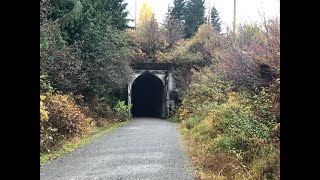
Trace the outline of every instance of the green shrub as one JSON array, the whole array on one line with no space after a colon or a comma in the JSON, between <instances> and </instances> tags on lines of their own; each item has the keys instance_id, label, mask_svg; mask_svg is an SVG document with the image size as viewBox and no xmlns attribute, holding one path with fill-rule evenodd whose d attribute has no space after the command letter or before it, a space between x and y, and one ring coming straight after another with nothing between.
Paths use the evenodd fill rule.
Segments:
<instances>
[{"instance_id":1,"label":"green shrub","mask_svg":"<svg viewBox=\"0 0 320 180\"><path fill-rule=\"evenodd\" d=\"M223 103L227 99L226 92L230 91L231 87L230 83L221 81L218 76L215 75L210 68L204 68L199 72L193 71L192 82L189 87L188 91L184 95L182 103L177 112L180 121L187 119L189 115L196 112L199 113L208 113L204 109L210 110L214 109L216 105Z\"/></svg>"},{"instance_id":2,"label":"green shrub","mask_svg":"<svg viewBox=\"0 0 320 180\"><path fill-rule=\"evenodd\" d=\"M194 127L200 122L200 118L198 116L194 115L192 116L190 116L187 120L188 124L186 125L190 126L186 128L190 129Z\"/></svg>"},{"instance_id":3,"label":"green shrub","mask_svg":"<svg viewBox=\"0 0 320 180\"><path fill-rule=\"evenodd\" d=\"M276 120L274 113L272 113L272 105L271 96L263 87L262 89L258 94L254 95L251 102L252 102L253 109L256 117L257 117L257 120L269 126L275 124Z\"/></svg>"},{"instance_id":4,"label":"green shrub","mask_svg":"<svg viewBox=\"0 0 320 180\"><path fill-rule=\"evenodd\" d=\"M220 119L221 123L220 125L224 132L225 133L231 134L235 136L241 137L242 139L261 138L267 139L266 138L270 137L270 130L268 126L257 120L261 118L253 113L262 111L259 109L257 110L250 106L250 101L247 97L243 97L240 93L229 93L229 97L227 102L220 107L217 112L220 113Z\"/></svg>"},{"instance_id":5,"label":"green shrub","mask_svg":"<svg viewBox=\"0 0 320 180\"><path fill-rule=\"evenodd\" d=\"M125 121L131 118L132 117L131 113L131 109L132 105L127 105L126 106L125 101L118 101L115 107L114 108L115 111L119 121Z\"/></svg>"},{"instance_id":6,"label":"green shrub","mask_svg":"<svg viewBox=\"0 0 320 180\"><path fill-rule=\"evenodd\" d=\"M225 134L221 135L219 135L215 138L214 139L214 143L216 146L216 150L214 151L218 151L220 150L222 152L230 152L228 153L235 151L236 149L240 149L241 145L241 141L240 141L236 138L234 136L230 136Z\"/></svg>"},{"instance_id":7,"label":"green shrub","mask_svg":"<svg viewBox=\"0 0 320 180\"><path fill-rule=\"evenodd\" d=\"M49 80L48 79L48 75L44 73L41 75L40 76L40 94L43 94L47 96L51 95L54 91L54 90Z\"/></svg>"}]
</instances>

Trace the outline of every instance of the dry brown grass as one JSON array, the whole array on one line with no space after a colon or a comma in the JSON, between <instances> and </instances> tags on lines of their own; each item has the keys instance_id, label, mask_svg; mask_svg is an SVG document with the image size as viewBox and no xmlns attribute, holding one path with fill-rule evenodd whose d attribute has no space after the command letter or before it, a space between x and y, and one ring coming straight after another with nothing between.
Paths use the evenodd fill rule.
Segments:
<instances>
[{"instance_id":1,"label":"dry brown grass","mask_svg":"<svg viewBox=\"0 0 320 180\"><path fill-rule=\"evenodd\" d=\"M213 152L213 143L209 141L203 140L202 141L193 134L192 130L187 129L181 124L179 129L182 135L183 143L196 170L196 180L242 180L247 179L251 180L270 179L280 179L280 150L277 144L281 141L273 142L259 140L250 146L248 151L241 153L241 157L236 157L235 155L219 151Z\"/></svg>"}]
</instances>

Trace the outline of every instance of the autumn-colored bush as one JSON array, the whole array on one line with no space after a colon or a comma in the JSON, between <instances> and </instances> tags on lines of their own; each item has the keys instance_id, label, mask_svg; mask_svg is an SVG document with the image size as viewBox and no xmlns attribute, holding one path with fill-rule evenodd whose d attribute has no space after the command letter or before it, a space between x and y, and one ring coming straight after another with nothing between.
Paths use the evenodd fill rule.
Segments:
<instances>
[{"instance_id":1,"label":"autumn-colored bush","mask_svg":"<svg viewBox=\"0 0 320 180\"><path fill-rule=\"evenodd\" d=\"M65 95L58 94L47 97L44 103L44 105L49 113L48 119L40 121L41 126L40 131L40 146L41 152L47 152L57 147L62 140L67 139L78 136L81 136L87 133L89 125L90 119L85 116L81 111L79 107L74 100L70 95Z\"/></svg>"},{"instance_id":2,"label":"autumn-colored bush","mask_svg":"<svg viewBox=\"0 0 320 180\"><path fill-rule=\"evenodd\" d=\"M271 95L272 107L271 112L276 116L277 122L280 122L280 22L278 18L274 18L272 19L266 20L259 26L255 24L251 25L247 24L240 26L239 30L239 35L237 39L238 44L240 48L246 52L248 57L249 57L259 64L261 78L268 80L266 88L269 94Z\"/></svg>"},{"instance_id":3,"label":"autumn-colored bush","mask_svg":"<svg viewBox=\"0 0 320 180\"><path fill-rule=\"evenodd\" d=\"M270 23L266 25L267 31L256 26L244 25L240 32L237 34L237 38L235 44L230 37L221 35L211 27L205 24L200 26L194 37L190 39L180 41L172 48L170 52L164 52L158 51L156 55L158 62L171 62L177 65L177 68L190 64L199 68L209 65L214 65L216 73L220 76L222 81L231 81L236 88L246 87L252 90L256 88L267 87L279 76L280 54L280 45L276 38L279 37L278 27L276 21L270 21Z\"/></svg>"},{"instance_id":4,"label":"autumn-colored bush","mask_svg":"<svg viewBox=\"0 0 320 180\"><path fill-rule=\"evenodd\" d=\"M231 47L221 52L220 51L220 56L221 60L216 64L215 69L218 75L219 74L223 81L231 81L235 86L237 88L245 87L251 89L249 90L253 90L256 88L267 87L272 80L273 76L272 72L267 66L261 65L252 58L243 50L236 48Z\"/></svg>"},{"instance_id":5,"label":"autumn-colored bush","mask_svg":"<svg viewBox=\"0 0 320 180\"><path fill-rule=\"evenodd\" d=\"M47 106L50 113L49 121L53 126L58 128L58 132L68 137L69 136L71 137L75 135L81 135L86 132L88 125L88 120L81 111L79 107L76 104L73 98L67 95L55 95L48 98Z\"/></svg>"},{"instance_id":6,"label":"autumn-colored bush","mask_svg":"<svg viewBox=\"0 0 320 180\"><path fill-rule=\"evenodd\" d=\"M108 121L112 122L115 117L114 118L114 113L111 108L110 105L100 99L96 98L95 100L88 105L91 113L92 113L94 117L103 118Z\"/></svg>"},{"instance_id":7,"label":"autumn-colored bush","mask_svg":"<svg viewBox=\"0 0 320 180\"><path fill-rule=\"evenodd\" d=\"M154 16L155 15L150 15L152 16L148 18L139 24L136 30L133 30L129 31L131 37L138 46L140 48L138 48L140 52L145 54L152 61L156 60L154 58L156 52L161 46L162 42L160 42L160 34L159 25L157 21Z\"/></svg>"},{"instance_id":8,"label":"autumn-colored bush","mask_svg":"<svg viewBox=\"0 0 320 180\"><path fill-rule=\"evenodd\" d=\"M274 83L276 79L280 78L280 23L278 19L270 19L259 26L256 24L245 24L240 26L234 43L232 46L228 46L220 55L222 60L217 68L221 70L220 74L223 75L225 80L233 81L238 87L243 86L253 89L257 87L267 87Z\"/></svg>"},{"instance_id":9,"label":"autumn-colored bush","mask_svg":"<svg viewBox=\"0 0 320 180\"><path fill-rule=\"evenodd\" d=\"M231 83L224 81L211 70L215 68L204 68L198 72L194 71L191 83L187 92L183 98L182 103L177 112L177 114L186 137L195 162L205 173L200 176L204 179L220 178L233 179L250 179L251 175L255 179L267 178L272 179L279 179L279 147L273 142L278 140L275 134L276 119L271 110L272 106L272 97L267 91L263 89L259 91L251 91L245 88L239 89L234 89ZM266 153L272 154L272 157L266 156Z\"/></svg>"},{"instance_id":10,"label":"autumn-colored bush","mask_svg":"<svg viewBox=\"0 0 320 180\"><path fill-rule=\"evenodd\" d=\"M167 53L161 52L157 53L158 61L198 65L202 66L206 65L215 64L216 71L222 77L224 81L232 81L236 87L240 87L244 86L252 90L256 88L268 87L275 79L280 78L280 25L276 19L265 22L262 27L246 24L240 27L235 40L229 36L224 36L215 31L214 29L206 24L200 26L194 37L193 38L181 41L174 46L171 51Z\"/></svg>"},{"instance_id":11,"label":"autumn-colored bush","mask_svg":"<svg viewBox=\"0 0 320 180\"><path fill-rule=\"evenodd\" d=\"M157 61L162 62L167 62L182 63L186 63L202 61L203 57L201 53L196 51L190 51L190 45L191 41L189 40L182 40L174 47L173 48L170 52L166 53L157 52L156 57L158 58Z\"/></svg>"},{"instance_id":12,"label":"autumn-colored bush","mask_svg":"<svg viewBox=\"0 0 320 180\"><path fill-rule=\"evenodd\" d=\"M56 130L57 129L52 128L49 123L48 121L49 119L49 113L45 104L46 98L46 96L42 95L40 97L40 151L43 152L48 152L51 150L51 146L55 143L53 137L53 135Z\"/></svg>"},{"instance_id":13,"label":"autumn-colored bush","mask_svg":"<svg viewBox=\"0 0 320 180\"><path fill-rule=\"evenodd\" d=\"M239 31L237 39L237 45L259 64L265 64L275 70L278 75L280 68L280 23L279 19L275 18L264 21L259 27L257 24L245 24L239 27Z\"/></svg>"},{"instance_id":14,"label":"autumn-colored bush","mask_svg":"<svg viewBox=\"0 0 320 180\"><path fill-rule=\"evenodd\" d=\"M194 37L190 39L178 41L171 51L167 53L163 53L159 52L157 55L158 61L163 62L187 63L193 63L197 64L202 63L210 64L215 62L217 58L215 54L220 50L225 48L228 44L225 38L218 33L214 28L207 25L208 24L202 24L199 28Z\"/></svg>"},{"instance_id":15,"label":"autumn-colored bush","mask_svg":"<svg viewBox=\"0 0 320 180\"><path fill-rule=\"evenodd\" d=\"M44 122L48 120L49 118L49 111L48 113L46 106L45 108L44 102L46 98L46 96L42 95L40 97L40 122Z\"/></svg>"}]
</instances>

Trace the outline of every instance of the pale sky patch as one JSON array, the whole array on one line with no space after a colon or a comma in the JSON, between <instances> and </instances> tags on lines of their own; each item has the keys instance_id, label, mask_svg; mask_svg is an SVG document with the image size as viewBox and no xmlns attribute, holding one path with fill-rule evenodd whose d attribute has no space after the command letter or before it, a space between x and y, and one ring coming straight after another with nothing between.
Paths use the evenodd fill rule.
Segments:
<instances>
[{"instance_id":1,"label":"pale sky patch","mask_svg":"<svg viewBox=\"0 0 320 180\"><path fill-rule=\"evenodd\" d=\"M280 19L280 0L236 0L236 20L237 24L242 23L240 24L247 23L252 23L256 22L258 23L262 22L262 18L260 14L265 14L266 18L279 17ZM141 7L144 2L146 2L151 6L155 13L155 17L159 23L162 23L165 17L168 7L168 5L173 6L173 0L125 0L128 4L127 8L129 12L128 18L134 19L135 15L135 1L137 2L137 17L138 19L138 14ZM220 17L222 22L222 31L225 32L226 30L226 26L232 27L233 17L233 6L234 0L210 0L211 6L214 5L219 12ZM206 11L207 15L209 0L205 0ZM134 22L132 22L128 25L134 26Z\"/></svg>"}]
</instances>

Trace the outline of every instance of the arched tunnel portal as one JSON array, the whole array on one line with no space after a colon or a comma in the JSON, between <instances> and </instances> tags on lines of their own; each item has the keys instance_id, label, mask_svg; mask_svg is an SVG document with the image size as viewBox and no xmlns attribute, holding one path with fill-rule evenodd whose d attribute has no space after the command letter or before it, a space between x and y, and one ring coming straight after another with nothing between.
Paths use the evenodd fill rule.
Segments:
<instances>
[{"instance_id":1,"label":"arched tunnel portal","mask_svg":"<svg viewBox=\"0 0 320 180\"><path fill-rule=\"evenodd\" d=\"M135 117L154 117L161 118L162 116L164 101L165 101L164 94L164 85L162 81L156 76L150 73L144 73L135 79L132 86L132 105L133 103L132 111L132 115Z\"/></svg>"},{"instance_id":2,"label":"arched tunnel portal","mask_svg":"<svg viewBox=\"0 0 320 180\"><path fill-rule=\"evenodd\" d=\"M134 117L145 117L168 118L171 112L175 107L174 100L171 95L174 90L174 81L172 76L172 72L165 70L135 70L135 71L128 83L128 104L131 104L132 106L131 112Z\"/></svg>"}]
</instances>

